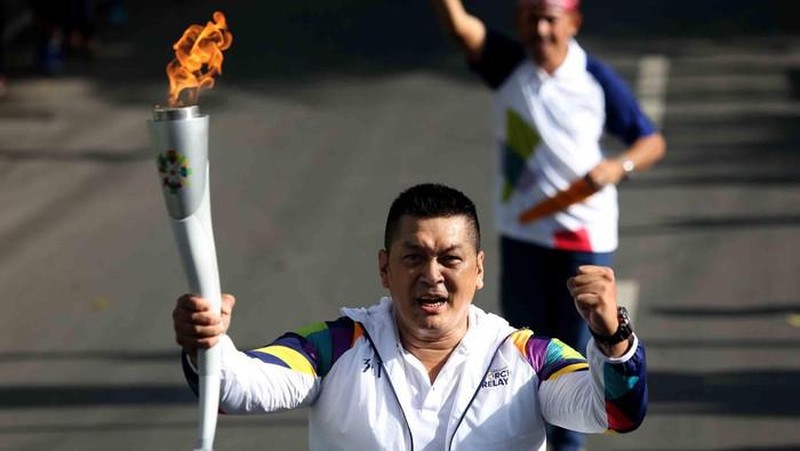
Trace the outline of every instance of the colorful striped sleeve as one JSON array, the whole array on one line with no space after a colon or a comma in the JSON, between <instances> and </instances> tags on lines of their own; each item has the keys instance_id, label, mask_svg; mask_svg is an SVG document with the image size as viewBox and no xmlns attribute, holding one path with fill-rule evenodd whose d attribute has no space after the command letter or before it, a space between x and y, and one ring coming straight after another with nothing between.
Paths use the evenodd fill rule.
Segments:
<instances>
[{"instance_id":1,"label":"colorful striped sleeve","mask_svg":"<svg viewBox=\"0 0 800 451\"><path fill-rule=\"evenodd\" d=\"M588 364L586 360L581 354L557 339L535 336L530 329L521 329L513 334L512 339L518 350L530 364L536 373L540 383L547 380L555 380L566 374L588 370Z\"/></svg>"},{"instance_id":2,"label":"colorful striped sleeve","mask_svg":"<svg viewBox=\"0 0 800 451\"><path fill-rule=\"evenodd\" d=\"M637 340L631 356L622 362L606 361L603 365L603 380L605 400L608 423L608 430L621 433L635 430L643 421L647 411L648 393L645 349Z\"/></svg>"},{"instance_id":3,"label":"colorful striped sleeve","mask_svg":"<svg viewBox=\"0 0 800 451\"><path fill-rule=\"evenodd\" d=\"M512 335L512 339L517 349L538 375L539 383L558 381L564 375L583 372L591 368L584 378L565 380L561 387L573 386L569 391L574 399L570 400L562 398L554 401L562 405L566 402L572 405L580 405L579 398L586 396L595 396L599 417L606 420L596 426L609 432L623 433L633 431L641 425L646 414L648 398L645 349L636 337L630 351L620 358L609 358L602 354L593 344L589 344L589 362L579 353L557 339L536 336L529 330L519 330ZM567 419L560 416L570 409L559 409L559 415L562 421L575 423L572 428L591 430L588 422L594 416L586 413L585 420ZM575 411L572 415L582 415Z\"/></svg>"},{"instance_id":4,"label":"colorful striped sleeve","mask_svg":"<svg viewBox=\"0 0 800 451\"><path fill-rule=\"evenodd\" d=\"M281 366L303 373L324 378L337 359L353 346L356 341L363 333L362 325L347 317L342 317L336 320L318 323L293 332L286 333L268 345L253 350L245 351L246 355L264 362Z\"/></svg>"}]
</instances>

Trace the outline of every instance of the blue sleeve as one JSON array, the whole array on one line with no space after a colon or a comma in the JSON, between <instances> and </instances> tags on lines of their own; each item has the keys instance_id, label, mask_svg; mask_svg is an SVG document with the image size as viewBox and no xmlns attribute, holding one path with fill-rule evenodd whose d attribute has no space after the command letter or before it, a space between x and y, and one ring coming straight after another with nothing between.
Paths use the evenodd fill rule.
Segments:
<instances>
[{"instance_id":1,"label":"blue sleeve","mask_svg":"<svg viewBox=\"0 0 800 451\"><path fill-rule=\"evenodd\" d=\"M472 71L476 72L491 89L496 89L501 86L513 71L526 57L524 49L519 42L509 38L502 34L487 28L487 33L483 48L478 62L470 62L469 66Z\"/></svg>"},{"instance_id":2,"label":"blue sleeve","mask_svg":"<svg viewBox=\"0 0 800 451\"><path fill-rule=\"evenodd\" d=\"M596 79L603 89L605 99L606 119L605 129L611 134L617 136L629 146L638 139L656 133L656 128L643 112L630 89L625 83L611 68L595 59L588 56L587 63L587 71Z\"/></svg>"}]
</instances>

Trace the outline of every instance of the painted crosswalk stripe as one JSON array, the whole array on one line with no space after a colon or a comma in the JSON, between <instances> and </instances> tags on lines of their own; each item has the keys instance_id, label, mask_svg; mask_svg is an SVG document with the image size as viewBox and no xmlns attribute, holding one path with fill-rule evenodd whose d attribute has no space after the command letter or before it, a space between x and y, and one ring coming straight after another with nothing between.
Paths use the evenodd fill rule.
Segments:
<instances>
[{"instance_id":1,"label":"painted crosswalk stripe","mask_svg":"<svg viewBox=\"0 0 800 451\"><path fill-rule=\"evenodd\" d=\"M638 282L634 280L617 280L617 299L618 305L625 306L628 311L631 321L634 322L636 317L637 312L639 291L640 288Z\"/></svg>"},{"instance_id":2,"label":"painted crosswalk stripe","mask_svg":"<svg viewBox=\"0 0 800 451\"><path fill-rule=\"evenodd\" d=\"M638 97L644 111L658 127L662 125L665 111L666 96L670 65L669 59L662 55L647 55L638 60L638 70L636 90Z\"/></svg>"}]
</instances>

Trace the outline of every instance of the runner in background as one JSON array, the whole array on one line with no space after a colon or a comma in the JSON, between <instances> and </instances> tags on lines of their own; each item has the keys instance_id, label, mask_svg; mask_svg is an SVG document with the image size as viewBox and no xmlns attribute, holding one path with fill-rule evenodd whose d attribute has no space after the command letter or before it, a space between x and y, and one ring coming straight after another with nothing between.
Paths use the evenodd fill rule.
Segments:
<instances>
[{"instance_id":1,"label":"runner in background","mask_svg":"<svg viewBox=\"0 0 800 451\"><path fill-rule=\"evenodd\" d=\"M610 266L618 243L618 207L616 185L634 173L648 169L664 156L666 147L664 139L640 108L631 91L613 70L588 54L575 39L582 21L578 0L516 0L514 13L518 36L512 38L487 28L482 21L465 10L461 0L431 0L442 25L463 51L469 65L493 92L491 116L494 145L498 163L495 188L495 224L501 236L501 304L505 318L518 327L529 327L538 335L558 337L584 354L591 333L575 310L565 281L582 265ZM531 221L521 220L521 216L539 202L566 190L578 180L588 184L597 193L554 214ZM555 451L581 450L585 440L582 434L553 427L549 440ZM609 156L599 144L604 131L617 137L628 147L619 155Z\"/></svg>"}]
</instances>

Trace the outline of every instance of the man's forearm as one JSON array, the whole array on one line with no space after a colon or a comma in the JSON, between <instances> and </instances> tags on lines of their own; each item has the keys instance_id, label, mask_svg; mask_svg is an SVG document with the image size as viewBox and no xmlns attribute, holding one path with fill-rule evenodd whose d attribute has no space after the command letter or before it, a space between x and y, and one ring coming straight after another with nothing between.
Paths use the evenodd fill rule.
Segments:
<instances>
[{"instance_id":1,"label":"man's forearm","mask_svg":"<svg viewBox=\"0 0 800 451\"><path fill-rule=\"evenodd\" d=\"M633 162L633 171L643 171L648 169L654 165L663 158L666 152L666 143L661 133L656 133L637 139L631 146L619 159L621 163L626 160Z\"/></svg>"}]
</instances>

